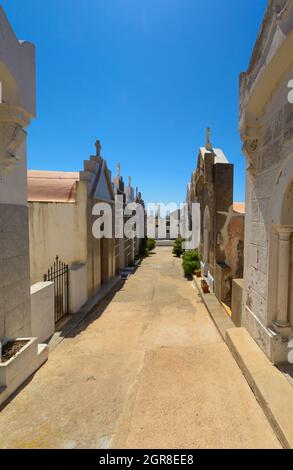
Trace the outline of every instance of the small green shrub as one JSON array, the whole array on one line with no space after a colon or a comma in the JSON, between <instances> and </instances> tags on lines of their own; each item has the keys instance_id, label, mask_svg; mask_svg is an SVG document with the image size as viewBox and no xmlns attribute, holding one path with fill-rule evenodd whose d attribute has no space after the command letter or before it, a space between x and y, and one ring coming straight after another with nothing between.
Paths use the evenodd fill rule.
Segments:
<instances>
[{"instance_id":1,"label":"small green shrub","mask_svg":"<svg viewBox=\"0 0 293 470\"><path fill-rule=\"evenodd\" d=\"M142 239L139 252L140 257L144 258L149 256L151 251L155 248L156 244L154 239L149 239L146 237L143 239Z\"/></svg>"},{"instance_id":2,"label":"small green shrub","mask_svg":"<svg viewBox=\"0 0 293 470\"><path fill-rule=\"evenodd\" d=\"M155 239L151 238L148 238L147 241L147 247L149 251L150 252L154 250L156 246L156 242Z\"/></svg>"},{"instance_id":3,"label":"small green shrub","mask_svg":"<svg viewBox=\"0 0 293 470\"><path fill-rule=\"evenodd\" d=\"M186 252L185 252L183 256L183 262L182 264L185 276L188 277L192 277L192 276L195 272L197 270L200 268L200 259L199 255L198 250L191 250Z\"/></svg>"},{"instance_id":4,"label":"small green shrub","mask_svg":"<svg viewBox=\"0 0 293 470\"><path fill-rule=\"evenodd\" d=\"M172 254L179 258L183 253L182 245L182 241L183 241L181 238L177 238L174 243Z\"/></svg>"}]
</instances>

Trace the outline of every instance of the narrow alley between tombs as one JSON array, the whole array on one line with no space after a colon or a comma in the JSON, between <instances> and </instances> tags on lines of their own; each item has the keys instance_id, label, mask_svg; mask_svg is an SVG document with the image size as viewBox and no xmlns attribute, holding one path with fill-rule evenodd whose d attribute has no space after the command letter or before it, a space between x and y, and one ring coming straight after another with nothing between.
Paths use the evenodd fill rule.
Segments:
<instances>
[{"instance_id":1,"label":"narrow alley between tombs","mask_svg":"<svg viewBox=\"0 0 293 470\"><path fill-rule=\"evenodd\" d=\"M281 448L254 395L211 319L194 285L183 277L180 259L174 258L169 247L158 247L155 253L143 261L134 274L99 304L69 336L51 352L48 361L1 412L0 448Z\"/></svg>"}]
</instances>

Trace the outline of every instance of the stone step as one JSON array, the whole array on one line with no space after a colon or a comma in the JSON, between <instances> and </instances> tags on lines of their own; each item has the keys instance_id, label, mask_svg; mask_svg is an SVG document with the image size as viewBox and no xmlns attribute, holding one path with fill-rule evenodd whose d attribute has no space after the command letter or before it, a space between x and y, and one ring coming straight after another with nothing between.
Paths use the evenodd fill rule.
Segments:
<instances>
[{"instance_id":1,"label":"stone step","mask_svg":"<svg viewBox=\"0 0 293 470\"><path fill-rule=\"evenodd\" d=\"M286 379L282 373L271 363L250 335L246 329L242 327L229 329L226 333L226 341L229 348L249 384L263 409L263 410L276 434L283 446L288 449L293 449L293 423L292 419L293 413L293 390L292 386Z\"/></svg>"}]
</instances>

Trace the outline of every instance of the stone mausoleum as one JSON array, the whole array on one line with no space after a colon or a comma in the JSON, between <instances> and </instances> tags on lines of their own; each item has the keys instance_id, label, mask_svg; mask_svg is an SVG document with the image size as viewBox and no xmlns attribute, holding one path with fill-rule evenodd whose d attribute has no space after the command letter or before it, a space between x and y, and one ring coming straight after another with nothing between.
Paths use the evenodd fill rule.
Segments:
<instances>
[{"instance_id":1,"label":"stone mausoleum","mask_svg":"<svg viewBox=\"0 0 293 470\"><path fill-rule=\"evenodd\" d=\"M190 215L191 213L191 203L200 203L201 229L201 239L200 250L202 271L209 285L211 291L215 293L219 300L230 303L231 299L231 293L232 279L242 277L243 273L244 220L244 203L233 203L233 178L234 166L230 163L222 150L213 147L210 141L210 132L208 128L206 145L199 149L196 169L192 174L191 181L188 185L187 198Z\"/></svg>"},{"instance_id":2,"label":"stone mausoleum","mask_svg":"<svg viewBox=\"0 0 293 470\"><path fill-rule=\"evenodd\" d=\"M240 75L240 111L239 126L247 165L246 178L245 260L242 323L271 360L276 363L288 361L288 342L293 336L293 147L293 99L289 100L293 85L293 0L270 0L247 72Z\"/></svg>"}]
</instances>

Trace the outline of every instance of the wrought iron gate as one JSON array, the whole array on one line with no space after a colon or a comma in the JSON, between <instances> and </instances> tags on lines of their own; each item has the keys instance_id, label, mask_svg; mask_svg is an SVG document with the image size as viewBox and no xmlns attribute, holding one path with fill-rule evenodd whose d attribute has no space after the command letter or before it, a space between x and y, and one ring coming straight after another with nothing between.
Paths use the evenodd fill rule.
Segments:
<instances>
[{"instance_id":1,"label":"wrought iron gate","mask_svg":"<svg viewBox=\"0 0 293 470\"><path fill-rule=\"evenodd\" d=\"M68 273L69 269L65 263L61 262L58 256L56 256L56 259L53 265L44 276L44 281L50 281L54 282L55 304L55 324L68 314L68 306L69 282L69 277Z\"/></svg>"}]
</instances>

